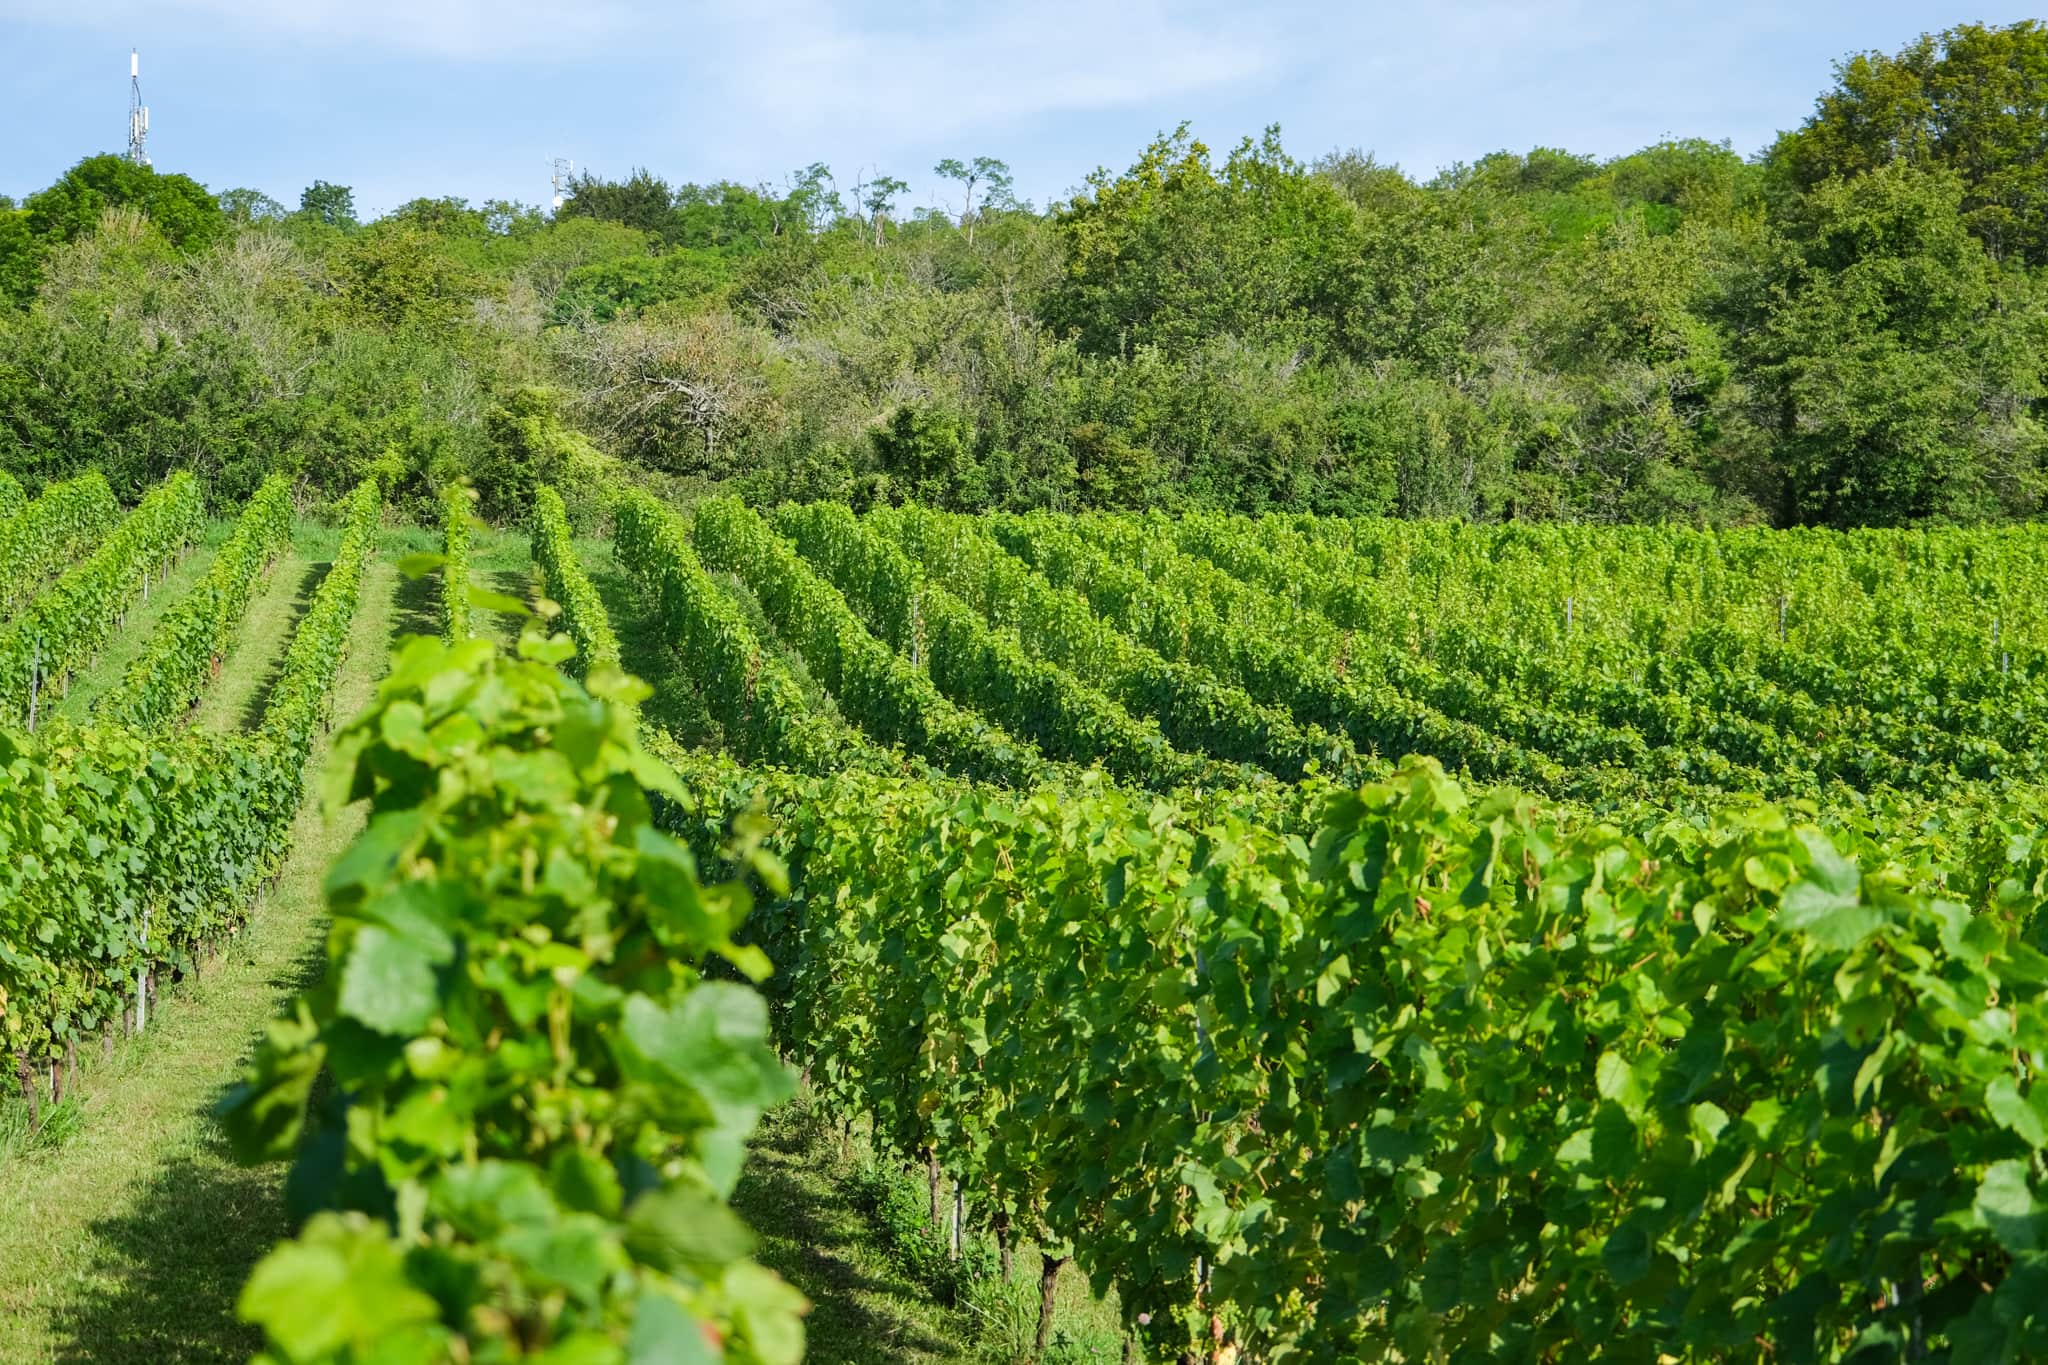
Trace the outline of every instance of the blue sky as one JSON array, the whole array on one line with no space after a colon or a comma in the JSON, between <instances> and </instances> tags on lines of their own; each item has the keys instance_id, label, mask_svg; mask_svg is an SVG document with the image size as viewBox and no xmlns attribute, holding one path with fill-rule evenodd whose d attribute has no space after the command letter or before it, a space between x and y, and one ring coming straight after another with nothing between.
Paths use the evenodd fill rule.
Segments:
<instances>
[{"instance_id":1,"label":"blue sky","mask_svg":"<svg viewBox=\"0 0 2048 1365\"><path fill-rule=\"evenodd\" d=\"M221 188L252 185L290 204L314 177L352 185L366 215L424 194L544 201L551 156L616 175L643 164L672 180L776 181L794 167L824 160L847 186L862 168L910 180L917 205L943 192L928 170L939 157L994 155L1012 164L1019 194L1043 204L1078 185L1098 165L1123 168L1153 135L1184 120L1218 150L1274 121L1297 156L1357 146L1420 175L1498 149L1549 145L1614 156L1668 135L1726 139L1746 154L1804 118L1840 57L1967 21L2012 22L2028 10L1984 3L1971 10L1897 0L1690 0L1219 4L1092 0L998 5L912 0L582 0L0 0L0 194L36 190L82 156L124 145L129 47L140 46L155 163Z\"/></svg>"}]
</instances>

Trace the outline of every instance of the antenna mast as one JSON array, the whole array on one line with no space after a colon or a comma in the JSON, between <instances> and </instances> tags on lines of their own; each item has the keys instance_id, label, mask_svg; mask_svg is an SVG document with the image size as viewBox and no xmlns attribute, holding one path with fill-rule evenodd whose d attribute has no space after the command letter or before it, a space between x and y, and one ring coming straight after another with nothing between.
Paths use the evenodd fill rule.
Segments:
<instances>
[{"instance_id":1,"label":"antenna mast","mask_svg":"<svg viewBox=\"0 0 2048 1365\"><path fill-rule=\"evenodd\" d=\"M561 208L573 186L575 171L573 159L556 157L552 161L552 172L551 181L553 189L552 205L557 211Z\"/></svg>"},{"instance_id":2,"label":"antenna mast","mask_svg":"<svg viewBox=\"0 0 2048 1365\"><path fill-rule=\"evenodd\" d=\"M131 104L129 114L128 160L133 164L147 166L151 164L146 145L150 111L143 105L139 77L139 51L131 49Z\"/></svg>"}]
</instances>

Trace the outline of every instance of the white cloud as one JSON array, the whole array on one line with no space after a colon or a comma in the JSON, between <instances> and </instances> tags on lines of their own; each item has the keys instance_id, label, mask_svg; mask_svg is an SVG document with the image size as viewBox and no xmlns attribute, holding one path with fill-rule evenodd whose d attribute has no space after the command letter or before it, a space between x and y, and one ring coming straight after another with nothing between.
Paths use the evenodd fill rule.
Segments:
<instances>
[{"instance_id":1,"label":"white cloud","mask_svg":"<svg viewBox=\"0 0 2048 1365\"><path fill-rule=\"evenodd\" d=\"M785 126L830 128L850 123L877 133L932 132L1060 112L1137 106L1193 92L1232 85L1270 74L1279 66L1279 45L1270 34L1281 26L1253 11L1138 0L1120 4L1064 0L1019 7L931 6L883 15L827 0L786 0L754 5L741 2L710 23L712 77L737 105Z\"/></svg>"},{"instance_id":2,"label":"white cloud","mask_svg":"<svg viewBox=\"0 0 2048 1365\"><path fill-rule=\"evenodd\" d=\"M848 119L876 130L944 127L1055 111L1124 106L1245 80L1274 69L1277 32L1289 27L1268 12L1157 0L1054 0L1019 6L829 0L311 0L0 0L0 16L121 34L224 29L234 39L313 42L454 60L555 59L566 66L613 61L634 70L666 55L678 81L717 89L748 114L793 127L830 126Z\"/></svg>"},{"instance_id":3,"label":"white cloud","mask_svg":"<svg viewBox=\"0 0 2048 1365\"><path fill-rule=\"evenodd\" d=\"M87 6L59 0L0 0L0 18L22 18L55 25L87 26L118 33L163 32L168 28L229 27L237 39L269 38L332 43L458 60L482 60L588 52L626 37L633 23L632 7L621 0L349 0L102 0Z\"/></svg>"}]
</instances>

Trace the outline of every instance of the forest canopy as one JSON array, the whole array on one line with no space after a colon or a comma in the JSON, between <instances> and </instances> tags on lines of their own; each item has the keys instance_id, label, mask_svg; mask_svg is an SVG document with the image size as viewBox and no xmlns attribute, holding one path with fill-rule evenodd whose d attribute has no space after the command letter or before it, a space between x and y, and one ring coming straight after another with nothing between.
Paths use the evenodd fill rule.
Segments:
<instances>
[{"instance_id":1,"label":"forest canopy","mask_svg":"<svg viewBox=\"0 0 2048 1365\"><path fill-rule=\"evenodd\" d=\"M815 164L766 184L672 184L648 168L579 179L555 215L517 204L421 198L366 224L349 187L314 178L293 208L250 188L219 191L109 155L90 157L18 204L0 198L0 466L32 486L96 465L128 496L183 466L230 501L282 468L312 497L340 493L376 463L405 470L399 497L421 503L452 479L476 483L487 514L510 515L533 482L598 451L653 479L772 500L796 496L965 508L1191 507L1411 516L1848 525L1994 521L2038 515L2047 485L2048 27L1959 27L1841 63L1806 121L1751 158L1722 143L1678 138L1606 161L1557 148L1492 153L1422 181L1359 150L1297 160L1276 130L1221 151L1179 127L1044 209L1015 200L1006 164L987 154L939 162L955 191L946 211L900 212L904 181L876 173L849 185Z\"/></svg>"}]
</instances>

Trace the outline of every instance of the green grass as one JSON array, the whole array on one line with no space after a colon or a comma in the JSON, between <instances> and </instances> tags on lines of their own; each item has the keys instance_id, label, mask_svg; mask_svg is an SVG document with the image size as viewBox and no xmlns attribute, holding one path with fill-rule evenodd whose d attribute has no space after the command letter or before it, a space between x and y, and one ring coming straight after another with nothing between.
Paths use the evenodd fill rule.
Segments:
<instances>
[{"instance_id":1,"label":"green grass","mask_svg":"<svg viewBox=\"0 0 2048 1365\"><path fill-rule=\"evenodd\" d=\"M85 721L98 697L118 683L132 661L141 654L161 617L200 583L217 552L235 528L233 519L210 521L198 542L181 554L166 577L151 583L146 601L138 591L130 603L121 626L95 660L71 679L70 685L55 709L57 714L74 721Z\"/></svg>"},{"instance_id":2,"label":"green grass","mask_svg":"<svg viewBox=\"0 0 2048 1365\"><path fill-rule=\"evenodd\" d=\"M191 716L192 725L217 732L252 729L260 720L264 703L276 681L286 648L299 622L310 606L338 545L339 529L301 522L249 604L240 632L223 658L221 672L211 682Z\"/></svg>"},{"instance_id":3,"label":"green grass","mask_svg":"<svg viewBox=\"0 0 2048 1365\"><path fill-rule=\"evenodd\" d=\"M812 1309L806 1320L809 1365L960 1362L981 1359L971 1347L972 1323L963 1313L939 1305L896 1267L867 1217L844 1190L850 1166L840 1155L838 1141L814 1121L815 1112L798 1100L766 1116L732 1203L762 1239L755 1256L812 1299Z\"/></svg>"},{"instance_id":4,"label":"green grass","mask_svg":"<svg viewBox=\"0 0 2048 1365\"><path fill-rule=\"evenodd\" d=\"M995 1274L996 1250L987 1233L975 1232L966 1265L984 1265L988 1276L967 1282L954 1307L938 1301L902 1242L919 1240L941 1264L946 1263L945 1234L930 1231L923 1175L885 1173L880 1184L897 1186L895 1200L878 1209L861 1189L875 1189L873 1148L858 1128L847 1140L807 1093L769 1113L750 1145L749 1161L731 1202L761 1238L756 1256L813 1301L806 1323L809 1365L868 1365L881 1362L983 1362L1020 1365L1031 1359L1038 1319L1040 1258L1035 1244L1019 1245L1008 1281ZM1058 1281L1046 1365L1111 1365L1122 1360L1123 1334L1116 1304L1094 1297L1083 1275L1069 1264Z\"/></svg>"},{"instance_id":5,"label":"green grass","mask_svg":"<svg viewBox=\"0 0 2048 1365\"><path fill-rule=\"evenodd\" d=\"M496 593L530 605L538 593L537 573L531 557L530 537L524 530L476 527L472 531L470 546L471 583L474 589ZM439 635L442 628L439 572L432 572L400 585L403 621L400 633ZM472 607L471 627L477 637L492 639L508 649L516 644L526 617L520 614ZM421 553L439 555L443 550L443 537L437 528L409 527L391 533L393 556Z\"/></svg>"},{"instance_id":6,"label":"green grass","mask_svg":"<svg viewBox=\"0 0 2048 1365\"><path fill-rule=\"evenodd\" d=\"M531 555L531 538L525 530L476 530L471 541L471 586L499 594L531 605L540 592L540 575ZM473 609L472 629L508 648L515 646L525 619L517 614Z\"/></svg>"},{"instance_id":7,"label":"green grass","mask_svg":"<svg viewBox=\"0 0 2048 1365\"><path fill-rule=\"evenodd\" d=\"M725 747L722 729L706 706L671 643L661 629L654 606L646 600L618 560L611 542L580 538L571 543L578 560L600 596L620 644L621 662L626 671L648 683L655 692L641 707L650 723L666 731L685 748L715 751Z\"/></svg>"},{"instance_id":8,"label":"green grass","mask_svg":"<svg viewBox=\"0 0 2048 1365\"><path fill-rule=\"evenodd\" d=\"M184 1362L246 1359L258 1341L234 1318L233 1303L251 1266L285 1231L280 1199L284 1168L242 1169L232 1162L210 1110L238 1073L260 1028L318 969L323 923L319 886L327 865L361 825L359 810L328 819L312 801L298 818L281 884L199 980L166 988L145 1036L124 1042L106 1064L91 1049L68 1139L0 1161L0 1361ZM395 620L398 577L387 553L367 570L348 655L336 684L336 714L350 715L365 707L387 661ZM256 674L271 662L253 617L217 684L250 692ZM328 756L323 743L310 760L316 769Z\"/></svg>"}]
</instances>

